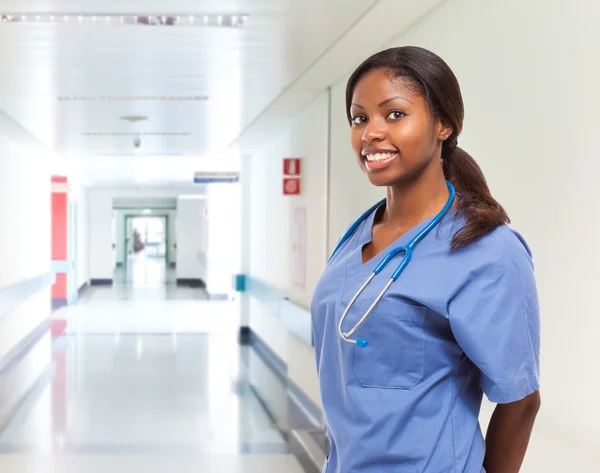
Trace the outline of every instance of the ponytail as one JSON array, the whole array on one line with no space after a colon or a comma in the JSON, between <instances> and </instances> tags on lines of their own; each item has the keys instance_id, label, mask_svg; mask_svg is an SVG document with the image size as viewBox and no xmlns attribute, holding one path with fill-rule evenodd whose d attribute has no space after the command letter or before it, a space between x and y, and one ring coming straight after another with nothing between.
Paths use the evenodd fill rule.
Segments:
<instances>
[{"instance_id":1,"label":"ponytail","mask_svg":"<svg viewBox=\"0 0 600 473\"><path fill-rule=\"evenodd\" d=\"M458 198L455 207L458 216L464 218L464 225L454 236L451 243L451 250L463 248L489 233L498 227L510 222L509 217L503 208L492 196L483 173L476 161L465 151L456 146L456 139L451 139L446 142L442 152L443 169L445 177L455 187Z\"/></svg>"}]
</instances>

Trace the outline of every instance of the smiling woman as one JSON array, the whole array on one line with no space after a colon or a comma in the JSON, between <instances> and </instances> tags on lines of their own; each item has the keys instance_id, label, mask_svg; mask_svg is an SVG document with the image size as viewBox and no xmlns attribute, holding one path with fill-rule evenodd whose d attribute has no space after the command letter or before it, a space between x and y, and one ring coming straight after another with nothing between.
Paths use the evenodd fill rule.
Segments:
<instances>
[{"instance_id":1,"label":"smiling woman","mask_svg":"<svg viewBox=\"0 0 600 473\"><path fill-rule=\"evenodd\" d=\"M499 203L492 197L480 168L468 154L457 146L464 120L464 108L458 80L442 59L422 48L402 48L380 52L363 63L349 80L346 93L347 115L352 127L351 141L360 163L365 169L372 185L394 187L399 184L414 183L422 176L429 176L428 182L438 181L438 189L445 193L445 186L439 184L445 176L453 183L461 197L456 203L458 213L465 217L465 225L453 240L453 248L467 245L499 226L509 222L509 218Z\"/></svg>"},{"instance_id":2,"label":"smiling woman","mask_svg":"<svg viewBox=\"0 0 600 473\"><path fill-rule=\"evenodd\" d=\"M405 47L381 51L359 66L347 84L347 116L351 127L350 138L358 163L373 185L387 187L387 198L362 216L341 239L316 288L311 307L321 395L332 450L324 472L410 472L517 473L523 461L539 405L539 308L530 249L520 234L506 226L509 217L491 195L482 172L472 157L456 146L462 129L464 112L459 84L444 60L423 48ZM483 392L498 405L484 440L478 420ZM385 264L393 258L397 264Z\"/></svg>"}]
</instances>

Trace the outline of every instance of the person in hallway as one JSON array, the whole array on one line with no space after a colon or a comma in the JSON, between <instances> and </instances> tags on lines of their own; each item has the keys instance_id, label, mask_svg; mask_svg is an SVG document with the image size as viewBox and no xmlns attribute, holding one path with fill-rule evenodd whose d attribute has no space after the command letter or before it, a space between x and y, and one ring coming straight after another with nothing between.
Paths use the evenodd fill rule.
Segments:
<instances>
[{"instance_id":1,"label":"person in hallway","mask_svg":"<svg viewBox=\"0 0 600 473\"><path fill-rule=\"evenodd\" d=\"M145 247L145 246L141 238L141 235L138 229L134 229L133 233L134 239L134 252L137 253L141 252Z\"/></svg>"},{"instance_id":2,"label":"person in hallway","mask_svg":"<svg viewBox=\"0 0 600 473\"><path fill-rule=\"evenodd\" d=\"M448 65L434 53L418 47L400 47L379 52L360 65L347 82L346 102L352 145L359 165L372 185L386 187L388 196L357 220L340 240L316 288L311 306L318 373L325 418L331 449L323 471L329 473L517 473L521 469L540 404L539 384L540 316L531 251L523 237L509 226L508 214L492 196L481 170L471 156L457 146L463 123L464 109L459 83ZM478 419L484 393L496 406L485 437Z\"/></svg>"}]
</instances>

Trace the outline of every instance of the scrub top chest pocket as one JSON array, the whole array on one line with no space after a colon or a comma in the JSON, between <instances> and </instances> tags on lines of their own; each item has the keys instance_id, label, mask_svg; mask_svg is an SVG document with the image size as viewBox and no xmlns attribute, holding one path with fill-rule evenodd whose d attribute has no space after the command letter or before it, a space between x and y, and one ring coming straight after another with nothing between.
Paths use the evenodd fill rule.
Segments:
<instances>
[{"instance_id":1,"label":"scrub top chest pocket","mask_svg":"<svg viewBox=\"0 0 600 473\"><path fill-rule=\"evenodd\" d=\"M400 300L381 300L357 331L355 335L368 341L367 347L353 346L353 368L354 374L363 387L398 389L411 389L419 383L424 374L424 343L423 324L425 319L426 307L414 305ZM356 322L369 308L373 301L364 300L357 305L359 310L352 315L352 323Z\"/></svg>"}]
</instances>

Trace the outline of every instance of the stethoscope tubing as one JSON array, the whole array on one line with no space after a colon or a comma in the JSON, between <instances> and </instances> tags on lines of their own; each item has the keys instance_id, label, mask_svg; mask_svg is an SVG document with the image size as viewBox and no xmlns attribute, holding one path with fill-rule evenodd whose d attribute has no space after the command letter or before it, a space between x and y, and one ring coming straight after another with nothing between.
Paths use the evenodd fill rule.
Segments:
<instances>
[{"instance_id":1,"label":"stethoscope tubing","mask_svg":"<svg viewBox=\"0 0 600 473\"><path fill-rule=\"evenodd\" d=\"M365 282L355 294L344 311L338 325L338 332L341 338L347 342L356 344L357 346L364 347L368 345L367 341L363 339L353 339L349 338L357 331L381 300L393 282L397 280L412 258L413 250L418 243L438 224L450 209L453 204L455 196L455 190L451 183L447 181L447 185L450 193L449 197L444 207L428 225L423 229L405 246L398 247L391 250L377 266ZM401 253L405 256L392 275L390 279L366 312L350 331L346 332L342 332L342 325L348 313L355 303L358 298L377 274L379 274L394 257ZM356 221L341 239L333 253L332 258L338 250L350 237L362 222L385 201L381 201L366 212Z\"/></svg>"}]
</instances>

